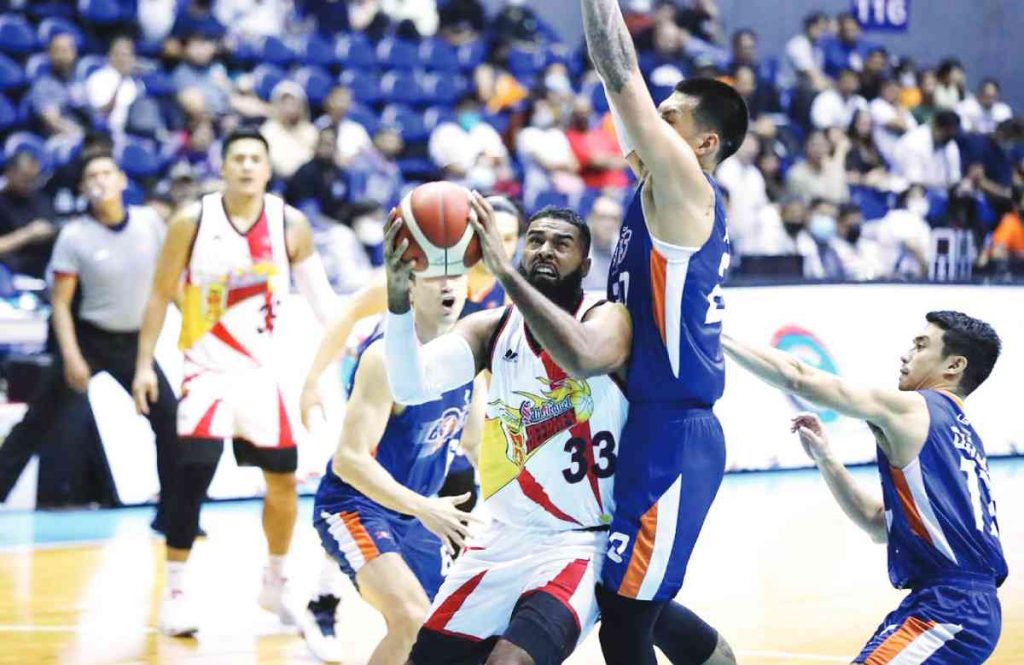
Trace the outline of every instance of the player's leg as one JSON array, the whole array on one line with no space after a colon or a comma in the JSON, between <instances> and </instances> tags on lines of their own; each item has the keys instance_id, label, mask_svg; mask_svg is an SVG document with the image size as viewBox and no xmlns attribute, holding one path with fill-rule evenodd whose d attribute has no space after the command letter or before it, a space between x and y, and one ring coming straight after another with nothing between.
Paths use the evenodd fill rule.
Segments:
<instances>
[{"instance_id":1,"label":"player's leg","mask_svg":"<svg viewBox=\"0 0 1024 665\"><path fill-rule=\"evenodd\" d=\"M672 600L664 605L654 626L654 642L658 649L675 665L732 665L737 662L730 646L718 632L692 611Z\"/></svg>"},{"instance_id":2,"label":"player's leg","mask_svg":"<svg viewBox=\"0 0 1024 665\"><path fill-rule=\"evenodd\" d=\"M384 616L387 626L387 632L369 659L370 665L400 665L407 661L419 630L427 617L430 606L427 596L414 573L398 553L386 553L372 560L362 567L357 575L357 583L363 598Z\"/></svg>"},{"instance_id":3,"label":"player's leg","mask_svg":"<svg viewBox=\"0 0 1024 665\"><path fill-rule=\"evenodd\" d=\"M693 547L723 477L725 461L724 437L719 422L710 411L695 411L680 415L668 409L649 408L650 413L632 413L623 435L623 450L631 449L630 455L621 455L616 485L616 508L598 596L603 619L600 635L605 658L610 665L657 662L654 652L654 627L665 606L679 591Z\"/></svg>"}]
</instances>

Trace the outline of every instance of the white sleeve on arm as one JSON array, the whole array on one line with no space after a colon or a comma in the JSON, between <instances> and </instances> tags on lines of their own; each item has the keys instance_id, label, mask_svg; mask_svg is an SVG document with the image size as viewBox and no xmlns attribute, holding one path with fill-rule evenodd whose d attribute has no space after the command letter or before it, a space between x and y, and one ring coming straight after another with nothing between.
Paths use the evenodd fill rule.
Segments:
<instances>
[{"instance_id":1,"label":"white sleeve on arm","mask_svg":"<svg viewBox=\"0 0 1024 665\"><path fill-rule=\"evenodd\" d=\"M609 104L611 114L621 151L624 157L628 157L631 153L636 152L632 140L629 135L620 116L613 106Z\"/></svg>"},{"instance_id":2,"label":"white sleeve on arm","mask_svg":"<svg viewBox=\"0 0 1024 665\"><path fill-rule=\"evenodd\" d=\"M384 331L385 355L387 375L395 402L404 405L416 405L438 400L444 393L473 381L476 374L476 362L468 342L458 333L445 334L421 347L415 333L414 314L410 311L401 315L387 313Z\"/></svg>"},{"instance_id":3,"label":"white sleeve on arm","mask_svg":"<svg viewBox=\"0 0 1024 665\"><path fill-rule=\"evenodd\" d=\"M338 311L341 300L331 287L321 260L316 251L313 254L292 266L292 270L297 288L310 305L317 318L325 327L332 322Z\"/></svg>"}]
</instances>

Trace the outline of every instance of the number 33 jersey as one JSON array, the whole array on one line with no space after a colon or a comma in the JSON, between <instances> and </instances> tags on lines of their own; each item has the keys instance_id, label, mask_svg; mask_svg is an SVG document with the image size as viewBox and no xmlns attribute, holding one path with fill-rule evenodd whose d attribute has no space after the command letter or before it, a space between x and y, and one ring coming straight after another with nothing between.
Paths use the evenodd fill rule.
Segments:
<instances>
[{"instance_id":1,"label":"number 33 jersey","mask_svg":"<svg viewBox=\"0 0 1024 665\"><path fill-rule=\"evenodd\" d=\"M608 375L579 380L566 375L530 335L519 309L508 306L491 343L490 368L492 375L480 460L482 493L495 520L526 529L563 531L607 527L614 509L612 494L621 431L629 409L621 388ZM574 314L580 320L602 301L585 297Z\"/></svg>"},{"instance_id":2,"label":"number 33 jersey","mask_svg":"<svg viewBox=\"0 0 1024 665\"><path fill-rule=\"evenodd\" d=\"M882 451L878 450L878 466L882 482L888 540L889 573L892 584L898 588L915 588L935 579L964 574L985 577L1000 585L1007 575L1007 566L1001 546L985 451L981 440L968 420L958 397L945 392L921 391L929 411L930 423L928 437L917 459L902 469L892 466Z\"/></svg>"}]
</instances>

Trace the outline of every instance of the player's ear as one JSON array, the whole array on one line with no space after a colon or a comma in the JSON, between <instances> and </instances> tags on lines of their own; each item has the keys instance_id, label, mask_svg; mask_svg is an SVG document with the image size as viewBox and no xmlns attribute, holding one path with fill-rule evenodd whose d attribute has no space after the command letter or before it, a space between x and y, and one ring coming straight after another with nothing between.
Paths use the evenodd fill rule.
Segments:
<instances>
[{"instance_id":1,"label":"player's ear","mask_svg":"<svg viewBox=\"0 0 1024 665\"><path fill-rule=\"evenodd\" d=\"M962 377L966 369L968 362L966 357L959 355L951 355L946 360L946 372L957 376Z\"/></svg>"},{"instance_id":2,"label":"player's ear","mask_svg":"<svg viewBox=\"0 0 1024 665\"><path fill-rule=\"evenodd\" d=\"M588 276L592 266L592 260L588 256L583 262L581 267L582 275L585 279Z\"/></svg>"}]
</instances>

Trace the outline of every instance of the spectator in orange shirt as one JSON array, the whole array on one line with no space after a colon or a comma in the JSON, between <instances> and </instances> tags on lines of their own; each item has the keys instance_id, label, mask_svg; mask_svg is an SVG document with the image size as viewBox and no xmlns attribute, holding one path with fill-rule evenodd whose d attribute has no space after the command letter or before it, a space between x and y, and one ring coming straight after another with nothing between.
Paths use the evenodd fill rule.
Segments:
<instances>
[{"instance_id":1,"label":"spectator in orange shirt","mask_svg":"<svg viewBox=\"0 0 1024 665\"><path fill-rule=\"evenodd\" d=\"M994 233L992 239L991 257L993 261L1019 261L1024 260L1024 223L1021 212L1024 207L1024 190L1020 190L1016 202L1012 210L1004 215Z\"/></svg>"},{"instance_id":2,"label":"spectator in orange shirt","mask_svg":"<svg viewBox=\"0 0 1024 665\"><path fill-rule=\"evenodd\" d=\"M592 102L586 96L579 96L574 101L568 129L566 133L570 146L581 168L580 173L586 187L594 189L623 188L629 184L624 170L627 165L614 136L609 133L601 126L591 126L593 111Z\"/></svg>"}]
</instances>

